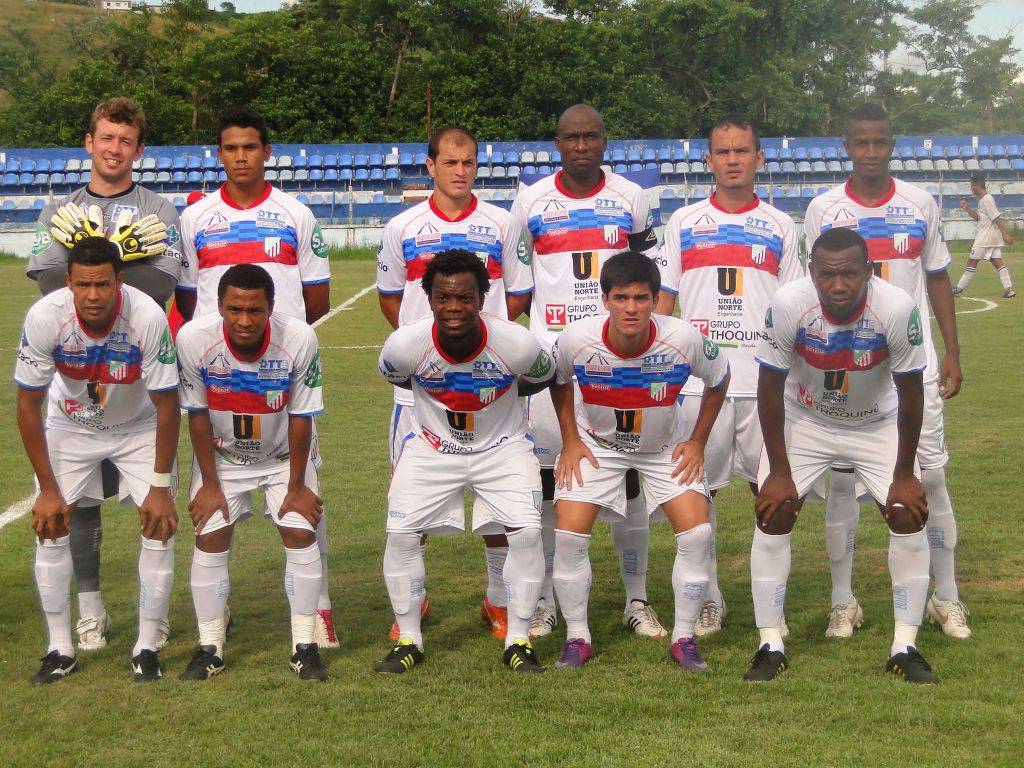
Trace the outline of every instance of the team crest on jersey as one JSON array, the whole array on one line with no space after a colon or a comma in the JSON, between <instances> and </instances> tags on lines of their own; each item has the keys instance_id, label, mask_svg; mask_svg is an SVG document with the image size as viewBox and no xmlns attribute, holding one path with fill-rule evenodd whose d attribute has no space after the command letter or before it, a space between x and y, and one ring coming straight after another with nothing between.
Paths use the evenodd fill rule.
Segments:
<instances>
[{"instance_id":1,"label":"team crest on jersey","mask_svg":"<svg viewBox=\"0 0 1024 768\"><path fill-rule=\"evenodd\" d=\"M284 405L286 398L286 393L282 390L270 390L265 393L265 397L268 408L275 411L280 410Z\"/></svg>"},{"instance_id":2,"label":"team crest on jersey","mask_svg":"<svg viewBox=\"0 0 1024 768\"><path fill-rule=\"evenodd\" d=\"M858 224L858 219L851 211L843 207L834 217L832 223L832 228L857 228Z\"/></svg>"},{"instance_id":3,"label":"team crest on jersey","mask_svg":"<svg viewBox=\"0 0 1024 768\"><path fill-rule=\"evenodd\" d=\"M603 226L604 240L614 247L618 244L620 237L620 230L617 224L607 224Z\"/></svg>"},{"instance_id":4,"label":"team crest on jersey","mask_svg":"<svg viewBox=\"0 0 1024 768\"><path fill-rule=\"evenodd\" d=\"M109 361L108 368L109 376L114 381L124 381L128 374L128 366L124 361Z\"/></svg>"},{"instance_id":5,"label":"team crest on jersey","mask_svg":"<svg viewBox=\"0 0 1024 768\"><path fill-rule=\"evenodd\" d=\"M760 265L764 263L766 259L766 255L767 247L763 244L753 244L751 247L751 258L754 264Z\"/></svg>"},{"instance_id":6,"label":"team crest on jersey","mask_svg":"<svg viewBox=\"0 0 1024 768\"><path fill-rule=\"evenodd\" d=\"M909 251L910 243L910 238L909 233L899 232L893 234L893 245L894 249L897 253L904 254Z\"/></svg>"},{"instance_id":7,"label":"team crest on jersey","mask_svg":"<svg viewBox=\"0 0 1024 768\"><path fill-rule=\"evenodd\" d=\"M668 393L667 382L650 382L650 396L653 401L658 402L664 401Z\"/></svg>"},{"instance_id":8,"label":"team crest on jersey","mask_svg":"<svg viewBox=\"0 0 1024 768\"><path fill-rule=\"evenodd\" d=\"M281 250L281 239L278 235L264 238L264 251L268 258L273 259L277 258L280 254Z\"/></svg>"},{"instance_id":9,"label":"team crest on jersey","mask_svg":"<svg viewBox=\"0 0 1024 768\"><path fill-rule=\"evenodd\" d=\"M855 349L853 352L853 359L854 365L862 368L866 368L870 366L873 359L873 354L871 350Z\"/></svg>"},{"instance_id":10,"label":"team crest on jersey","mask_svg":"<svg viewBox=\"0 0 1024 768\"><path fill-rule=\"evenodd\" d=\"M718 233L719 229L719 225L709 214L705 213L692 225L691 230L694 235L713 235Z\"/></svg>"},{"instance_id":11,"label":"team crest on jersey","mask_svg":"<svg viewBox=\"0 0 1024 768\"><path fill-rule=\"evenodd\" d=\"M584 372L586 376L601 377L611 377L613 374L613 369L609 362L599 352L595 352L586 362L584 366Z\"/></svg>"},{"instance_id":12,"label":"team crest on jersey","mask_svg":"<svg viewBox=\"0 0 1024 768\"><path fill-rule=\"evenodd\" d=\"M474 253L484 266L488 268L490 256L487 252L483 251L475 251Z\"/></svg>"},{"instance_id":13,"label":"team crest on jersey","mask_svg":"<svg viewBox=\"0 0 1024 768\"><path fill-rule=\"evenodd\" d=\"M479 399L482 404L486 406L493 402L497 397L497 388L493 386L481 388L478 393Z\"/></svg>"},{"instance_id":14,"label":"team crest on jersey","mask_svg":"<svg viewBox=\"0 0 1024 768\"><path fill-rule=\"evenodd\" d=\"M695 318L691 318L689 322L702 336L710 336L710 323L709 319Z\"/></svg>"},{"instance_id":15,"label":"team crest on jersey","mask_svg":"<svg viewBox=\"0 0 1024 768\"><path fill-rule=\"evenodd\" d=\"M287 227L287 221L284 214L260 209L257 215L257 226L261 228L274 229L281 229Z\"/></svg>"}]
</instances>

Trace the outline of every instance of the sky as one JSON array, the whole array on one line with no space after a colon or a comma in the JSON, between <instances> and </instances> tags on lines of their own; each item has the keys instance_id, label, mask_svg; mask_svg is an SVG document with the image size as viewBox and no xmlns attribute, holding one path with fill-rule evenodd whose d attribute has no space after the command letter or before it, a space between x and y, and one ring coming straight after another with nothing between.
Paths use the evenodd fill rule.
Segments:
<instances>
[{"instance_id":1,"label":"sky","mask_svg":"<svg viewBox=\"0 0 1024 768\"><path fill-rule=\"evenodd\" d=\"M972 30L974 34L998 38L1011 33L1015 41L1015 47L1024 52L1024 4L1019 0L982 0L982 6L976 13ZM237 10L243 13L248 13L279 9L283 6L281 0L233 0ZM219 0L210 0L210 7L219 8ZM1023 52L1019 59L1024 60Z\"/></svg>"}]
</instances>

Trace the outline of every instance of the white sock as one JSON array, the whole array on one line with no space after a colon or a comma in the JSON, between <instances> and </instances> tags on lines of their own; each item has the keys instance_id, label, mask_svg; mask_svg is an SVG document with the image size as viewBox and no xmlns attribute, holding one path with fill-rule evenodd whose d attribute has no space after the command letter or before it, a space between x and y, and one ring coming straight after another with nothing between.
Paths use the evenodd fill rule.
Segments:
<instances>
[{"instance_id":1,"label":"white sock","mask_svg":"<svg viewBox=\"0 0 1024 768\"><path fill-rule=\"evenodd\" d=\"M709 583L704 602L712 602L719 606L724 606L724 598L720 590L718 579L716 538L717 532L717 518L715 501L713 497L709 501L709 523L711 527L711 535L709 543Z\"/></svg>"},{"instance_id":2,"label":"white sock","mask_svg":"<svg viewBox=\"0 0 1024 768\"><path fill-rule=\"evenodd\" d=\"M825 519L825 544L830 563L832 588L831 605L851 604L855 599L852 588L854 554L856 534L860 516L860 507L855 495L855 475L851 472L831 471L830 476L830 487L827 500Z\"/></svg>"},{"instance_id":3,"label":"white sock","mask_svg":"<svg viewBox=\"0 0 1024 768\"><path fill-rule=\"evenodd\" d=\"M555 529L556 547L553 568L553 581L562 613L567 629L567 639L580 638L590 644L591 640L587 617L589 593L592 580L592 571L589 555L590 535Z\"/></svg>"},{"instance_id":4,"label":"white sock","mask_svg":"<svg viewBox=\"0 0 1024 768\"><path fill-rule=\"evenodd\" d=\"M916 640L919 628L917 625L910 625L897 621L894 630L894 638L891 648L890 655L893 656L899 653L903 653L908 651L910 647L916 647Z\"/></svg>"},{"instance_id":5,"label":"white sock","mask_svg":"<svg viewBox=\"0 0 1024 768\"><path fill-rule=\"evenodd\" d=\"M963 291L969 284L975 275L976 271L976 268L970 267L966 267L965 271L958 282L957 287L958 290Z\"/></svg>"},{"instance_id":6,"label":"white sock","mask_svg":"<svg viewBox=\"0 0 1024 768\"><path fill-rule=\"evenodd\" d=\"M48 652L56 650L63 656L74 657L75 652L72 640L70 601L70 587L73 569L69 534L54 540L37 541L34 569L36 583L49 635Z\"/></svg>"},{"instance_id":7,"label":"white sock","mask_svg":"<svg viewBox=\"0 0 1024 768\"><path fill-rule=\"evenodd\" d=\"M922 470L922 481L927 499L929 515L926 525L926 530L930 551L931 568L935 579L935 593L938 599L946 601L960 601L955 576L955 550L958 537L958 528L947 488L944 468L939 468Z\"/></svg>"},{"instance_id":8,"label":"white sock","mask_svg":"<svg viewBox=\"0 0 1024 768\"><path fill-rule=\"evenodd\" d=\"M321 573L321 577L317 605L317 610L325 610L330 611L332 607L329 591L328 568L328 543L326 519L326 514L322 514L316 528L316 537L319 554Z\"/></svg>"},{"instance_id":9,"label":"white sock","mask_svg":"<svg viewBox=\"0 0 1024 768\"><path fill-rule=\"evenodd\" d=\"M674 594L675 616L671 639L673 643L681 638L694 636L696 622L700 614L706 596L710 574L710 546L713 536L710 523L704 523L675 535L677 546L671 578Z\"/></svg>"},{"instance_id":10,"label":"white sock","mask_svg":"<svg viewBox=\"0 0 1024 768\"><path fill-rule=\"evenodd\" d=\"M315 618L322 575L319 546L315 543L301 549L285 548L286 560L284 579L284 587L290 606L292 633L292 646L312 643L314 638Z\"/></svg>"},{"instance_id":11,"label":"white sock","mask_svg":"<svg viewBox=\"0 0 1024 768\"><path fill-rule=\"evenodd\" d=\"M400 637L412 640L421 650L424 646L420 618L420 608L425 592L425 567L419 533L388 533L383 562L383 573L395 617L399 627Z\"/></svg>"},{"instance_id":12,"label":"white sock","mask_svg":"<svg viewBox=\"0 0 1024 768\"><path fill-rule=\"evenodd\" d=\"M928 574L929 555L927 538L924 531L911 534L897 534L890 531L888 561L892 584L892 590L895 621L899 624L919 626L923 618L927 596L929 579ZM906 650L906 648L892 650L894 654Z\"/></svg>"},{"instance_id":13,"label":"white sock","mask_svg":"<svg viewBox=\"0 0 1024 768\"><path fill-rule=\"evenodd\" d=\"M226 630L223 617L230 590L229 566L230 550L213 554L195 548L193 555L190 582L192 597L198 624L200 645L212 645L216 647L215 655L223 658Z\"/></svg>"},{"instance_id":14,"label":"white sock","mask_svg":"<svg viewBox=\"0 0 1024 768\"><path fill-rule=\"evenodd\" d=\"M101 591L93 591L91 592L79 592L78 597L79 613L80 617L95 616L100 616L106 611L102 599Z\"/></svg>"},{"instance_id":15,"label":"white sock","mask_svg":"<svg viewBox=\"0 0 1024 768\"><path fill-rule=\"evenodd\" d=\"M508 555L510 551L508 546L502 547L485 546L485 554L488 579L487 598L490 603L497 607L508 607L508 598L503 575Z\"/></svg>"},{"instance_id":16,"label":"white sock","mask_svg":"<svg viewBox=\"0 0 1024 768\"><path fill-rule=\"evenodd\" d=\"M770 535L755 526L750 559L751 584L756 624L761 631L762 645L767 641L772 651L784 651L779 627L783 616L787 583L791 566L792 534Z\"/></svg>"},{"instance_id":17,"label":"white sock","mask_svg":"<svg viewBox=\"0 0 1024 768\"><path fill-rule=\"evenodd\" d=\"M646 580L648 565L650 522L644 498L641 494L634 498L627 500L625 519L615 521L611 524L613 544L618 555L621 576L625 590L625 608L629 608L633 600L647 602Z\"/></svg>"},{"instance_id":18,"label":"white sock","mask_svg":"<svg viewBox=\"0 0 1024 768\"><path fill-rule=\"evenodd\" d=\"M1012 288L1012 281L1007 266L1004 264L1003 266L997 269L997 273L1004 289L1008 289Z\"/></svg>"},{"instance_id":19,"label":"white sock","mask_svg":"<svg viewBox=\"0 0 1024 768\"><path fill-rule=\"evenodd\" d=\"M142 537L138 563L139 583L139 627L138 638L133 649L133 657L145 649L156 650L156 638L160 623L168 614L171 591L173 583L174 551L174 537L172 536L166 543Z\"/></svg>"},{"instance_id":20,"label":"white sock","mask_svg":"<svg viewBox=\"0 0 1024 768\"><path fill-rule=\"evenodd\" d=\"M507 533L508 547L504 548L507 556L504 560L502 575L508 609L508 628L505 644L506 649L516 641L529 641L528 629L539 598L544 574L544 561L539 528L529 528Z\"/></svg>"},{"instance_id":21,"label":"white sock","mask_svg":"<svg viewBox=\"0 0 1024 768\"><path fill-rule=\"evenodd\" d=\"M544 601L548 608L555 610L556 604L552 577L555 552L555 537L556 515L554 507L554 501L545 499L542 503L541 512L541 535L545 570L540 599Z\"/></svg>"}]
</instances>

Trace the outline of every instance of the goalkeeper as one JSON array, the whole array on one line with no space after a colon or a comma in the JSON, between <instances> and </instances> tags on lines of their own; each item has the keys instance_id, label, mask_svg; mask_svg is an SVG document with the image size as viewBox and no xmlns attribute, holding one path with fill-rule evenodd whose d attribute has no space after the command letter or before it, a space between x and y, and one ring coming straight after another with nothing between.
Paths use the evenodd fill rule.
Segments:
<instances>
[{"instance_id":1,"label":"goalkeeper","mask_svg":"<svg viewBox=\"0 0 1024 768\"><path fill-rule=\"evenodd\" d=\"M27 271L44 295L65 287L69 249L76 239L93 234L104 235L119 244L124 262L125 283L146 293L163 308L174 290L180 269L179 222L175 207L166 199L133 183L132 166L144 150L145 116L140 106L128 98L113 98L96 105L83 145L91 157L91 176L87 185L45 206L38 221ZM78 506L70 523L70 543L79 598L78 649L93 650L105 647L109 619L100 592L100 545L102 537L99 506ZM103 497L117 494L118 474L108 462L103 463ZM165 642L170 628L165 616L158 635L158 648Z\"/></svg>"}]
</instances>

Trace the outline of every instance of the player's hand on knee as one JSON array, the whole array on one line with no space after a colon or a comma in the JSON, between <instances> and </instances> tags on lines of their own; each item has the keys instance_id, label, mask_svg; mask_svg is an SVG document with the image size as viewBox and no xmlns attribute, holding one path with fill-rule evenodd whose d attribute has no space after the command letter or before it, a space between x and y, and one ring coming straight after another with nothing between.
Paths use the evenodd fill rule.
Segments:
<instances>
[{"instance_id":1,"label":"player's hand on knee","mask_svg":"<svg viewBox=\"0 0 1024 768\"><path fill-rule=\"evenodd\" d=\"M890 486L886 504L882 512L889 527L894 533L916 533L924 528L928 518L928 511L926 495L923 487L918 479L912 475L907 477L895 478Z\"/></svg>"},{"instance_id":2,"label":"player's hand on knee","mask_svg":"<svg viewBox=\"0 0 1024 768\"><path fill-rule=\"evenodd\" d=\"M59 538L68 534L72 507L67 505L60 491L41 491L34 503L32 509L32 527L40 541Z\"/></svg>"},{"instance_id":3,"label":"player's hand on knee","mask_svg":"<svg viewBox=\"0 0 1024 768\"><path fill-rule=\"evenodd\" d=\"M755 501L755 513L760 527L764 530L768 530L770 526L778 532L787 532L786 528L791 529L792 525L799 513L799 502L797 490L790 474L771 473L760 488Z\"/></svg>"},{"instance_id":4,"label":"player's hand on knee","mask_svg":"<svg viewBox=\"0 0 1024 768\"><path fill-rule=\"evenodd\" d=\"M680 485L692 484L700 481L704 475L704 462L703 445L690 441L685 441L678 444L673 451L672 460L677 463L670 476L676 479Z\"/></svg>"},{"instance_id":5,"label":"player's hand on knee","mask_svg":"<svg viewBox=\"0 0 1024 768\"><path fill-rule=\"evenodd\" d=\"M207 522L219 512L226 523L230 523L230 519L227 500L220 485L207 483L202 486L189 504L188 509L196 535L200 535Z\"/></svg>"},{"instance_id":6,"label":"player's hand on knee","mask_svg":"<svg viewBox=\"0 0 1024 768\"><path fill-rule=\"evenodd\" d=\"M581 467L581 462L586 459L595 469L599 466L590 449L580 439L564 445L558 458L555 470L556 485L571 491L574 477L577 485L582 487L583 483Z\"/></svg>"},{"instance_id":7,"label":"player's hand on knee","mask_svg":"<svg viewBox=\"0 0 1024 768\"><path fill-rule=\"evenodd\" d=\"M168 489L164 487L152 487L143 503L139 508L140 518L140 525L142 536L148 539L158 540L165 543L173 536L176 530L178 518L173 499Z\"/></svg>"},{"instance_id":8,"label":"player's hand on knee","mask_svg":"<svg viewBox=\"0 0 1024 768\"><path fill-rule=\"evenodd\" d=\"M297 488L289 489L278 512L278 518L282 519L288 512L296 512L315 528L323 513L323 503L321 497L304 485Z\"/></svg>"}]
</instances>

